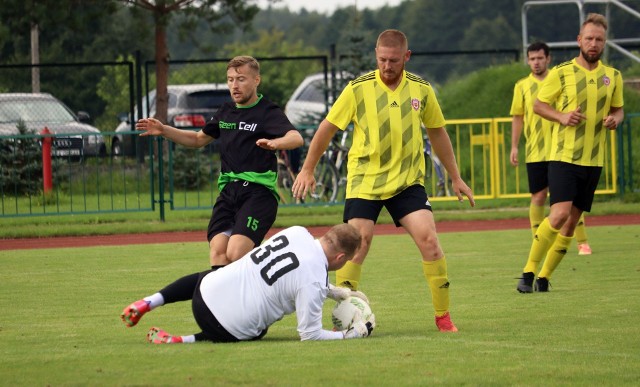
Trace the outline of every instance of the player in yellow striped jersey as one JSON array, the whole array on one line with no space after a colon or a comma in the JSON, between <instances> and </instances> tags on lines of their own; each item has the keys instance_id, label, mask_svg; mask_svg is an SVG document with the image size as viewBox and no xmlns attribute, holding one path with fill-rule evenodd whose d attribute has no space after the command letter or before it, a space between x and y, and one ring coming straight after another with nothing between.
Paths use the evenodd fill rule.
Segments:
<instances>
[{"instance_id":1,"label":"player in yellow striped jersey","mask_svg":"<svg viewBox=\"0 0 640 387\"><path fill-rule=\"evenodd\" d=\"M531 197L529 212L530 223L533 236L544 217L544 208L548 192L548 163L551 145L552 127L552 122L541 117L533 112L533 106L543 81L548 74L548 67L551 60L549 46L543 42L533 42L527 49L527 62L532 72L528 76L519 80L515 85L510 113L512 117L512 139L510 161L513 166L518 166L518 146L522 132L525 136L525 157L528 180ZM578 251L580 255L591 255L591 248L588 244L583 213L574 233L578 244Z\"/></svg>"},{"instance_id":2,"label":"player in yellow striped jersey","mask_svg":"<svg viewBox=\"0 0 640 387\"><path fill-rule=\"evenodd\" d=\"M518 292L529 293L533 291L534 274L539 264L546 255L544 263L536 281L537 291L548 291L550 277L566 253L569 246L577 223L583 211L590 211L604 161L605 144L608 131L615 129L623 121L623 86L621 72L602 63L599 59L605 47L607 22L601 14L589 14L582 25L577 40L580 51L579 56L552 69L545 80L534 104L534 112L554 122L549 166L550 214L539 226L532 244L528 259L517 287Z\"/></svg>"},{"instance_id":3,"label":"player in yellow striped jersey","mask_svg":"<svg viewBox=\"0 0 640 387\"><path fill-rule=\"evenodd\" d=\"M350 123L354 124L352 147L348 155L347 189L343 220L356 227L363 237L361 246L351 263L336 272L336 285L357 290L361 276L361 266L371 245L375 223L383 206L388 210L397 227L403 226L412 237L422 256L423 273L430 289L438 329L443 332L456 332L457 328L451 320L449 312L449 284L445 257L437 236L433 214L423 185L425 173L422 124L426 128L433 148L451 177L453 190L461 202L466 195L472 207L475 203L471 190L460 177L449 136L444 128L445 120L431 85L417 76L405 71L405 64L410 58L406 36L399 30L386 30L379 35L375 50L378 69L353 80L346 86L315 134L302 168L293 185L293 194L300 199L315 188L314 169L333 136L339 130L345 130Z\"/></svg>"}]
</instances>

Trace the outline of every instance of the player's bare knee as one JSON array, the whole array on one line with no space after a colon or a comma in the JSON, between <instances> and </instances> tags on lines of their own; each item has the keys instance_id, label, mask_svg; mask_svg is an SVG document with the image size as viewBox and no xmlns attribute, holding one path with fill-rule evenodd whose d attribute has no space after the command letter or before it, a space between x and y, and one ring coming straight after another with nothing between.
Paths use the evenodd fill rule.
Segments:
<instances>
[{"instance_id":1,"label":"player's bare knee","mask_svg":"<svg viewBox=\"0 0 640 387\"><path fill-rule=\"evenodd\" d=\"M227 259L231 262L233 262L241 258L244 254L244 253L241 254L240 252L236 251L228 251L226 255Z\"/></svg>"},{"instance_id":2,"label":"player's bare knee","mask_svg":"<svg viewBox=\"0 0 640 387\"><path fill-rule=\"evenodd\" d=\"M544 190L531 195L531 201L534 205L538 206L542 206L545 204L547 197L547 192L548 191Z\"/></svg>"},{"instance_id":3,"label":"player's bare knee","mask_svg":"<svg viewBox=\"0 0 640 387\"><path fill-rule=\"evenodd\" d=\"M241 258L255 247L252 243L248 244L238 244L234 243L229 245L226 251L226 258L231 262L235 261Z\"/></svg>"},{"instance_id":4,"label":"player's bare knee","mask_svg":"<svg viewBox=\"0 0 640 387\"><path fill-rule=\"evenodd\" d=\"M560 209L559 210L553 211L550 213L549 218L549 222L552 227L558 229L564 225L569 218L571 212Z\"/></svg>"},{"instance_id":5,"label":"player's bare knee","mask_svg":"<svg viewBox=\"0 0 640 387\"><path fill-rule=\"evenodd\" d=\"M227 255L224 253L217 253L211 252L210 255L210 264L213 265L226 265L230 263L232 263L227 259Z\"/></svg>"},{"instance_id":6,"label":"player's bare knee","mask_svg":"<svg viewBox=\"0 0 640 387\"><path fill-rule=\"evenodd\" d=\"M436 234L429 233L416 241L424 259L431 261L436 260L442 257L443 253L440 245L439 240Z\"/></svg>"}]
</instances>

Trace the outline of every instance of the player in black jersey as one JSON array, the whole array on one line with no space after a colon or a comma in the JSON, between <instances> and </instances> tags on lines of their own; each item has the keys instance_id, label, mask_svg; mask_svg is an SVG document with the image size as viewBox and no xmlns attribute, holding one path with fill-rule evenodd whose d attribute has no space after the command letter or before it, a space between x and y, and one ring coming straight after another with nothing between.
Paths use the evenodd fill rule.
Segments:
<instances>
[{"instance_id":1,"label":"player in black jersey","mask_svg":"<svg viewBox=\"0 0 640 387\"><path fill-rule=\"evenodd\" d=\"M213 267L225 265L238 259L260 244L276 218L279 197L276 189L277 165L275 150L290 150L303 145L303 138L278 106L264 98L257 90L261 80L259 63L251 56L238 56L229 61L227 68L227 81L233 102L225 103L207 123L203 129L197 132L182 130L166 125L153 118L140 119L135 128L144 131L141 136L156 135L188 147L199 148L217 140L221 157L221 172L218 181L219 195L214 205L207 233L210 249L210 262Z\"/></svg>"}]
</instances>

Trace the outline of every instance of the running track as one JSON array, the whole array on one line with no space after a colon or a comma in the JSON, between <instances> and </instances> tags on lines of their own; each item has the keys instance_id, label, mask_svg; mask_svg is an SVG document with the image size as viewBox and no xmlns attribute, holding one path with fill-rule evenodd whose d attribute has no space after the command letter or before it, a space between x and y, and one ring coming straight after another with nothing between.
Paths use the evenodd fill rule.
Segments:
<instances>
[{"instance_id":1,"label":"running track","mask_svg":"<svg viewBox=\"0 0 640 387\"><path fill-rule=\"evenodd\" d=\"M206 242L206 238L204 228L203 231L189 232L172 232L86 236L65 237L33 238L0 239L0 250L36 249L53 248L100 246L107 246L137 244L166 243L195 242ZM459 221L437 221L436 225L438 233L500 230L513 229L529 229L529 221L525 218L518 219ZM617 215L587 216L587 227L611 225L640 225L640 214ZM397 228L392 224L378 224L375 230L375 235L395 234L404 233L404 228ZM319 237L331 227L309 227L314 236ZM267 236L271 236L280 229L272 229Z\"/></svg>"}]
</instances>

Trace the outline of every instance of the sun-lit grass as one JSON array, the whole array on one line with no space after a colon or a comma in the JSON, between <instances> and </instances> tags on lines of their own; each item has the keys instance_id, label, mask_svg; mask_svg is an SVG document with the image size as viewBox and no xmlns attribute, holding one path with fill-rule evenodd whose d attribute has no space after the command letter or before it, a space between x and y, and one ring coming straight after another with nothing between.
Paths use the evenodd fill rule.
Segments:
<instances>
[{"instance_id":1,"label":"sun-lit grass","mask_svg":"<svg viewBox=\"0 0 640 387\"><path fill-rule=\"evenodd\" d=\"M199 210L171 210L167 205L164 222L160 220L159 209L154 212L147 210L133 212L97 213L66 215L10 217L4 218L0 217L0 244L2 238L20 238L37 237L142 233L172 231L199 231L206 230L211 214L210 206ZM460 203L456 201L438 201L432 203L436 221L453 220L479 220L527 218L529 198L499 199L477 201L475 208L470 208L468 202ZM342 222L343 203L331 205L301 206L280 206L274 227L286 227L294 225L316 226L333 225ZM596 215L640 213L640 201L625 202L615 198L603 198L597 197L592 210L591 214ZM391 223L391 218L384 209L378 223Z\"/></svg>"},{"instance_id":2,"label":"sun-lit grass","mask_svg":"<svg viewBox=\"0 0 640 387\"><path fill-rule=\"evenodd\" d=\"M196 329L188 303L168 305L145 316L137 327L125 328L118 315L126 304L154 292L180 276L207 268L208 250L202 243L190 243L34 250L0 251L0 311L0 374L3 385L401 385L637 385L640 360L640 286L637 253L640 242L640 225L619 227L590 227L589 236L594 255L579 257L573 245L551 280L552 290L547 294L518 294L514 288L529 248L529 230L447 233L439 235L447 255L450 276L452 315L461 332L457 334L440 334L435 327L429 293L421 271L417 250L408 236L376 236L363 270L362 290L369 296L379 324L370 339L335 342L299 342L292 315L275 324L262 341L219 345L205 343L177 346L154 346L145 342L147 328L157 325L175 334L193 333ZM334 302L325 304L325 327L330 325L329 312Z\"/></svg>"}]
</instances>

